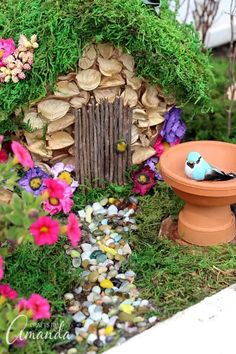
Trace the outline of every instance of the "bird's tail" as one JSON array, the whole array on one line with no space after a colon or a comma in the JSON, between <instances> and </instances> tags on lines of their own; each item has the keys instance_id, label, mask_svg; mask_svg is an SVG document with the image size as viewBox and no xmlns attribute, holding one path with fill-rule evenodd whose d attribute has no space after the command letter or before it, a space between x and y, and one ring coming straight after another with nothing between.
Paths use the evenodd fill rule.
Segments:
<instances>
[{"instance_id":1,"label":"bird's tail","mask_svg":"<svg viewBox=\"0 0 236 354\"><path fill-rule=\"evenodd\" d=\"M213 169L211 173L212 174L206 175L205 180L212 181L225 181L230 180L236 178L236 173L230 172L231 173L226 173L217 169Z\"/></svg>"}]
</instances>

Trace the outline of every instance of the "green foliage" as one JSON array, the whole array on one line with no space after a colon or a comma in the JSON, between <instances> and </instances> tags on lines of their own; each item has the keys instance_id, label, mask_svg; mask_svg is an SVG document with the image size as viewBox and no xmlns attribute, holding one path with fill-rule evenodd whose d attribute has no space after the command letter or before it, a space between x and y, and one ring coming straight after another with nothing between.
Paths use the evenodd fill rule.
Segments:
<instances>
[{"instance_id":1,"label":"green foliage","mask_svg":"<svg viewBox=\"0 0 236 354\"><path fill-rule=\"evenodd\" d=\"M183 109L183 118L187 126L187 131L186 140L213 140L230 141L236 143L236 104L234 102L232 120L232 129L231 136L227 138L227 110L228 110L230 101L226 98L226 93L229 86L228 71L228 58L211 58L212 67L213 67L214 80L210 84L210 89L209 93L211 97L212 107L212 111L206 114L202 112L200 107L196 107L193 110L193 105L191 104L186 105Z\"/></svg>"},{"instance_id":2,"label":"green foliage","mask_svg":"<svg viewBox=\"0 0 236 354\"><path fill-rule=\"evenodd\" d=\"M119 186L114 184L109 184L107 183L105 188L93 188L91 185L81 186L76 190L73 197L74 203L73 207L74 211L77 211L81 209L85 208L85 206L92 203L101 201L103 198L107 198L111 197L119 199L119 198L123 198L127 197L131 194L132 190L133 187L131 183L127 183L129 184L123 186ZM84 192L84 188L86 188L86 193Z\"/></svg>"},{"instance_id":3,"label":"green foliage","mask_svg":"<svg viewBox=\"0 0 236 354\"><path fill-rule=\"evenodd\" d=\"M154 84L161 84L166 91L177 94L180 103L189 100L194 102L198 101L203 105L208 106L209 83L212 79L208 56L201 52L202 45L197 34L191 26L178 23L175 19L174 14L164 5L160 16L156 16L154 11L143 4L142 0L72 0L68 1L38 0L3 0L1 4L0 23L0 33L3 38L13 37L17 43L20 33L24 33L29 38L33 33L38 35L39 48L35 51L35 59L32 72L27 74L27 79L17 83L1 84L0 95L0 116L1 120L8 118L15 109L22 107L41 99L52 89L58 75L74 69L85 45L91 41L111 41L117 46L121 46L134 55L138 74L144 77Z\"/></svg>"},{"instance_id":4,"label":"green foliage","mask_svg":"<svg viewBox=\"0 0 236 354\"><path fill-rule=\"evenodd\" d=\"M34 325L34 321L30 320L25 312L21 313L20 317L16 305L16 301L4 300L0 295L0 344L1 342L0 349L0 354L4 354L8 353L9 343L13 343L15 338L19 337L21 330L23 334L24 329L28 329Z\"/></svg>"},{"instance_id":5,"label":"green foliage","mask_svg":"<svg viewBox=\"0 0 236 354\"><path fill-rule=\"evenodd\" d=\"M236 281L236 258L235 245L226 245L215 247L186 247L180 246L167 239L159 239L158 234L161 222L165 218L171 214L174 218L182 207L182 202L167 185L164 183L157 186L152 196L150 195L140 198L140 213L138 217L139 224L137 233L132 233L129 237L129 241L133 246L134 250L128 264L137 274L136 283L145 298L149 298L154 302L158 309L157 313L161 319L167 318L175 313L196 303L206 297Z\"/></svg>"},{"instance_id":6,"label":"green foliage","mask_svg":"<svg viewBox=\"0 0 236 354\"><path fill-rule=\"evenodd\" d=\"M52 308L53 312L64 310L64 305L63 296L72 286L76 286L79 282L80 274L80 269L73 268L71 262L71 258L65 254L65 251L63 247L64 240L60 240L57 244L50 246L42 246L40 247L34 246L28 243L19 246L14 254L6 259L6 270L4 280L6 282L10 282L12 287L16 290L23 296L29 296L32 292L36 292L49 300L52 304Z\"/></svg>"}]
</instances>

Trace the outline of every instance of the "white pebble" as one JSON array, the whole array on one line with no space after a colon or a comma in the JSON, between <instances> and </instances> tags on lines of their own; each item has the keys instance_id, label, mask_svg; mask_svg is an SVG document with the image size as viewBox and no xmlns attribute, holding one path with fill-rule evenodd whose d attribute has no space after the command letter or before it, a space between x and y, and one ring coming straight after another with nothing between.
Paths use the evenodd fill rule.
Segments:
<instances>
[{"instance_id":1,"label":"white pebble","mask_svg":"<svg viewBox=\"0 0 236 354\"><path fill-rule=\"evenodd\" d=\"M111 205L111 207L110 205L107 211L108 212L108 216L117 215L118 213L118 209L115 205Z\"/></svg>"},{"instance_id":2,"label":"white pebble","mask_svg":"<svg viewBox=\"0 0 236 354\"><path fill-rule=\"evenodd\" d=\"M87 343L91 345L92 345L97 338L98 337L94 334L92 333L88 336L87 341Z\"/></svg>"},{"instance_id":3,"label":"white pebble","mask_svg":"<svg viewBox=\"0 0 236 354\"><path fill-rule=\"evenodd\" d=\"M80 246L84 253L85 252L90 252L92 247L92 245L88 243L82 243Z\"/></svg>"},{"instance_id":4,"label":"white pebble","mask_svg":"<svg viewBox=\"0 0 236 354\"><path fill-rule=\"evenodd\" d=\"M81 311L77 312L73 317L73 318L75 322L79 322L83 321L86 317Z\"/></svg>"}]
</instances>

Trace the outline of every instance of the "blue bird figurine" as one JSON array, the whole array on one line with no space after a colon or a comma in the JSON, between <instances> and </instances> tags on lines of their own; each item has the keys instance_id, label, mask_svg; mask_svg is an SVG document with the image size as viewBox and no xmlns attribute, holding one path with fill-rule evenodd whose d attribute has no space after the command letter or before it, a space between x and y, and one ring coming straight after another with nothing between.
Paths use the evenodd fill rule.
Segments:
<instances>
[{"instance_id":1,"label":"blue bird figurine","mask_svg":"<svg viewBox=\"0 0 236 354\"><path fill-rule=\"evenodd\" d=\"M197 181L224 181L236 178L236 174L234 173L226 173L215 167L211 165L202 157L200 153L196 152L190 152L187 157L187 159L185 163L185 172L188 177Z\"/></svg>"}]
</instances>

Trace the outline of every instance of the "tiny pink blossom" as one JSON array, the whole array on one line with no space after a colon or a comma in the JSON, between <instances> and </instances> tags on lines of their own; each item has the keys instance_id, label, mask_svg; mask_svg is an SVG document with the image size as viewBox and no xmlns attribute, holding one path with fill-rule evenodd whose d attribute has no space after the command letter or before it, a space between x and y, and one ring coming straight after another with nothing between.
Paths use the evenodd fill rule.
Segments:
<instances>
[{"instance_id":1,"label":"tiny pink blossom","mask_svg":"<svg viewBox=\"0 0 236 354\"><path fill-rule=\"evenodd\" d=\"M11 300L15 300L17 298L18 294L15 290L11 288L9 284L0 284L0 295L6 298Z\"/></svg>"},{"instance_id":2,"label":"tiny pink blossom","mask_svg":"<svg viewBox=\"0 0 236 354\"><path fill-rule=\"evenodd\" d=\"M4 276L4 260L2 256L0 256L0 280L2 280Z\"/></svg>"},{"instance_id":3,"label":"tiny pink blossom","mask_svg":"<svg viewBox=\"0 0 236 354\"><path fill-rule=\"evenodd\" d=\"M45 211L49 212L52 216L62 211L66 214L68 214L72 208L73 202L72 198L73 194L71 187L65 182L63 180L55 179L56 180L52 180L58 184L56 185L62 186L64 191L63 195L56 197L54 192L54 190L52 195L52 192L51 194L49 188L48 190L49 194L49 198L43 202L43 206ZM45 183L48 181L46 179Z\"/></svg>"},{"instance_id":4,"label":"tiny pink blossom","mask_svg":"<svg viewBox=\"0 0 236 354\"><path fill-rule=\"evenodd\" d=\"M18 78L22 80L25 79L26 75L25 77L25 74L22 72L18 74Z\"/></svg>"},{"instance_id":5,"label":"tiny pink blossom","mask_svg":"<svg viewBox=\"0 0 236 354\"><path fill-rule=\"evenodd\" d=\"M27 305L30 310L32 310L32 314L33 320L48 319L51 317L49 301L38 294L32 294L28 300Z\"/></svg>"},{"instance_id":6,"label":"tiny pink blossom","mask_svg":"<svg viewBox=\"0 0 236 354\"><path fill-rule=\"evenodd\" d=\"M27 168L32 168L34 167L34 163L28 150L24 148L21 144L15 141L13 141L11 145L12 150L18 162L22 165Z\"/></svg>"},{"instance_id":7,"label":"tiny pink blossom","mask_svg":"<svg viewBox=\"0 0 236 354\"><path fill-rule=\"evenodd\" d=\"M81 231L78 220L75 214L74 213L70 213L68 217L67 232L67 236L71 243L72 247L77 247L79 242L81 238Z\"/></svg>"},{"instance_id":8,"label":"tiny pink blossom","mask_svg":"<svg viewBox=\"0 0 236 354\"><path fill-rule=\"evenodd\" d=\"M5 66L4 62L5 58L6 58L12 54L14 52L15 48L15 44L12 38L8 38L10 39L0 39L0 67Z\"/></svg>"},{"instance_id":9,"label":"tiny pink blossom","mask_svg":"<svg viewBox=\"0 0 236 354\"><path fill-rule=\"evenodd\" d=\"M19 300L16 306L19 312L21 312L25 310L28 310L28 301L25 299L23 298Z\"/></svg>"}]
</instances>

